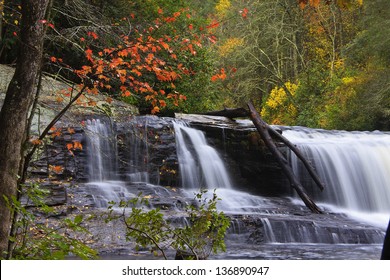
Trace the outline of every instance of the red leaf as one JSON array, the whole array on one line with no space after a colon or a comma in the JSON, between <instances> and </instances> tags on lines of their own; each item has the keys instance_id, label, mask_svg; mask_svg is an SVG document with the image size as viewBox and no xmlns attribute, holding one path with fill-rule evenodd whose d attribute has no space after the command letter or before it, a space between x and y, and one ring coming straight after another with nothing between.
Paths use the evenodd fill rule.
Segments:
<instances>
[{"instance_id":1,"label":"red leaf","mask_svg":"<svg viewBox=\"0 0 390 280\"><path fill-rule=\"evenodd\" d=\"M93 53L91 49L88 49L85 51L86 57L89 61L93 62L93 58L92 57Z\"/></svg>"},{"instance_id":2,"label":"red leaf","mask_svg":"<svg viewBox=\"0 0 390 280\"><path fill-rule=\"evenodd\" d=\"M94 40L98 39L98 35L94 32L91 31L87 33L88 35L89 36L94 38L92 39L96 39Z\"/></svg>"},{"instance_id":3,"label":"red leaf","mask_svg":"<svg viewBox=\"0 0 390 280\"><path fill-rule=\"evenodd\" d=\"M248 10L249 9L245 8L241 11L240 10L241 15L243 18L247 18Z\"/></svg>"},{"instance_id":4,"label":"red leaf","mask_svg":"<svg viewBox=\"0 0 390 280\"><path fill-rule=\"evenodd\" d=\"M210 24L211 25L206 26L206 28L211 29L211 28L215 28L219 26L219 22L215 20Z\"/></svg>"}]
</instances>

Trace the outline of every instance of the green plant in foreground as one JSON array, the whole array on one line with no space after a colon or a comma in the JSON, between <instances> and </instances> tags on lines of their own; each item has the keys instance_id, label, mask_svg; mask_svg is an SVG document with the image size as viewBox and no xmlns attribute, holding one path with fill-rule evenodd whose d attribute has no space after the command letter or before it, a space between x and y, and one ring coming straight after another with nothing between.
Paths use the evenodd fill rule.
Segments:
<instances>
[{"instance_id":1,"label":"green plant in foreground","mask_svg":"<svg viewBox=\"0 0 390 280\"><path fill-rule=\"evenodd\" d=\"M126 241L135 241L137 250L142 247L148 249L157 256L160 254L167 260L166 250L170 248L176 250L176 257L187 259L205 259L212 253L216 253L226 250L225 239L225 233L230 224L230 220L224 213L217 210L217 203L219 199L214 191L212 198L205 198L204 196L207 191L203 190L195 196L197 204L186 207L184 216L188 222L183 226L176 226L170 221L169 217L165 217L159 208L151 209L145 209L148 204L148 199L144 197L140 194L135 198L128 201L121 201L118 206L122 210L119 214L113 210L116 203L111 203L108 208L109 212L106 222L119 219L123 221L126 227Z\"/></svg>"},{"instance_id":2,"label":"green plant in foreground","mask_svg":"<svg viewBox=\"0 0 390 280\"><path fill-rule=\"evenodd\" d=\"M88 230L81 224L85 221L83 215L79 214L72 218L58 219L53 219L49 222L47 217L57 215L55 208L47 205L44 199L48 196L48 191L40 188L38 184L31 184L22 188L24 192L23 197L23 203L21 199L13 198L12 202L8 201L9 206L16 212L12 235L10 239L8 258L17 259L64 259L70 255L83 259L93 259L97 258L97 252L88 246L82 239L76 236L84 236L89 234Z\"/></svg>"}]
</instances>

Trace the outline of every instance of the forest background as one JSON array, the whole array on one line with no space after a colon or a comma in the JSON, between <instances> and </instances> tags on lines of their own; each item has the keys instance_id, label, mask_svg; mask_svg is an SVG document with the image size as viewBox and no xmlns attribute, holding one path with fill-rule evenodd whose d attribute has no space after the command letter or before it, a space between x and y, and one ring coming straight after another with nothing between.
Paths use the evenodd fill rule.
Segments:
<instances>
[{"instance_id":1,"label":"forest background","mask_svg":"<svg viewBox=\"0 0 390 280\"><path fill-rule=\"evenodd\" d=\"M171 115L175 112L198 113L229 107L242 107L251 99L265 120L272 124L295 125L333 129L362 130L389 130L389 73L390 51L388 47L390 3L386 0L205 0L116 0L112 1L98 0L1 0L0 5L0 63L17 67L9 85L0 114L0 219L0 252L10 254L14 236L8 241L19 202L19 195L26 180L27 168L32 156L49 132L61 133L53 126L74 103L92 107L98 104L90 97L99 93L104 96L109 107L114 98L136 106L141 113ZM69 89L53 93L59 102L69 102L38 137L30 135L30 127L38 99L42 73L69 84ZM70 151L83 148L76 142L66 148Z\"/></svg>"},{"instance_id":2,"label":"forest background","mask_svg":"<svg viewBox=\"0 0 390 280\"><path fill-rule=\"evenodd\" d=\"M285 0L116 0L53 0L47 24L43 70L50 74L76 83L80 82L80 74L73 69L82 69L84 75L91 74L87 67L95 68L99 57L116 52L126 36L140 41L146 46L156 39L165 53L150 49L142 51L143 63L158 57L164 61L164 70L169 65L169 79L139 66L132 71L138 82L126 87L118 80L108 76L102 77L105 86L97 88L109 97L118 98L135 105L143 112L151 112L162 115L169 115L174 112L197 113L229 107L240 107L252 99L265 120L271 124L298 125L331 129L364 130L389 130L390 94L390 51L388 42L390 38L390 2L385 0L354 1L309 1L311 5L303 5L307 1ZM0 64L15 64L18 52L18 36L21 12L20 0L2 2ZM119 63L112 66L122 70L124 65ZM122 73L116 72L118 79Z\"/></svg>"}]
</instances>

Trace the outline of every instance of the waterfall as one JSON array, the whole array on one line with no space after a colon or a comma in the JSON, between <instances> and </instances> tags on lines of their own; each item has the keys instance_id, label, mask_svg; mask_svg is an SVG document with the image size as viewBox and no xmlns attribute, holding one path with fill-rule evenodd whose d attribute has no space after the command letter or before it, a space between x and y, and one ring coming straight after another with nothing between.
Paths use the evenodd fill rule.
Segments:
<instances>
[{"instance_id":1,"label":"waterfall","mask_svg":"<svg viewBox=\"0 0 390 280\"><path fill-rule=\"evenodd\" d=\"M208 144L203 132L190 127L183 123L174 122L174 126L176 138L177 152L181 174L182 186L188 189L201 189L199 188L214 189L221 188L232 189L232 184L228 172L222 159L214 148Z\"/></svg>"},{"instance_id":2,"label":"waterfall","mask_svg":"<svg viewBox=\"0 0 390 280\"><path fill-rule=\"evenodd\" d=\"M383 219L383 223L387 224L390 208L390 134L381 132L353 132L320 130L296 127L291 129L285 129L282 134L296 145L300 150L311 162L319 175L326 185L326 189L321 193L313 187L314 195L321 201L360 214L369 213L379 215L375 218ZM309 177L295 155L291 154L291 164L295 172L302 180Z\"/></svg>"},{"instance_id":3,"label":"waterfall","mask_svg":"<svg viewBox=\"0 0 390 280\"><path fill-rule=\"evenodd\" d=\"M106 208L111 201L117 202L128 197L132 197L125 186L124 182L117 181L118 177L117 174L118 170L117 157L117 142L116 135L110 124L106 124L98 120L88 120L85 131L87 138L88 160L89 182L87 185L93 199L95 206L99 208Z\"/></svg>"},{"instance_id":4,"label":"waterfall","mask_svg":"<svg viewBox=\"0 0 390 280\"><path fill-rule=\"evenodd\" d=\"M128 147L127 151L128 155L126 156L127 160L126 161L128 165L127 176L127 180L130 182L145 182L149 183L150 181L148 170L149 170L148 164L149 162L148 135L148 120L141 121L135 120L131 124L130 129L126 133L126 143Z\"/></svg>"},{"instance_id":5,"label":"waterfall","mask_svg":"<svg viewBox=\"0 0 390 280\"><path fill-rule=\"evenodd\" d=\"M116 137L110 125L105 124L98 120L88 120L86 127L86 133L88 141L88 147L89 173L90 181L95 181L100 182L108 180L112 180L116 178L117 167L116 144Z\"/></svg>"},{"instance_id":6,"label":"waterfall","mask_svg":"<svg viewBox=\"0 0 390 280\"><path fill-rule=\"evenodd\" d=\"M211 196L214 189L220 200L217 205L218 209L231 217L232 225L227 235L230 254L234 255L241 250L241 254L247 256L248 252L254 256L264 249L264 245L271 244L270 253L273 257L276 243L279 249L287 243L289 252L313 249L307 244L326 244L338 250L345 245L373 245L362 249L368 249L374 255L383 239L382 223L387 225L390 206L389 190L390 182L386 175L390 173L390 134L382 133L363 133L330 132L300 128L283 128L283 134L299 147L312 163L326 184L326 190L320 194L312 187L316 201L321 201L321 206L337 205L344 214L345 209L355 210L361 216L364 211L370 214L369 219L378 220L381 228L329 211L327 215L313 215L303 205L291 202L291 198L281 197L262 197L237 189L228 174L240 174L234 165L230 166L226 165L228 152L221 156L218 152L207 140L203 131L192 128L178 120L143 117L132 119L130 123L117 124L113 127L109 124L98 120L88 121L85 130L87 141L86 149L88 157L89 183L85 184L88 194L88 202L93 198L93 207L106 208L110 201L118 202L122 200L127 201L140 193L148 198L151 208L159 208L170 220L181 223L187 219L183 215L186 205L192 205L194 196L201 189L211 190L206 194ZM305 187L313 184L295 157L291 154L290 159L296 173L304 180ZM168 170L175 179L171 181L166 180L160 171ZM228 145L220 147L229 149Z\"/></svg>"}]
</instances>

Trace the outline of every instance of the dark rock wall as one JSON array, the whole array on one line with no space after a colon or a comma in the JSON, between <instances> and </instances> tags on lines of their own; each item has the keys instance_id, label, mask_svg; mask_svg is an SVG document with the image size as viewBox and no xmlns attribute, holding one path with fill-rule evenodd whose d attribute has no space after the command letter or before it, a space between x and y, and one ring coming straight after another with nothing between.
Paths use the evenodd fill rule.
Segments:
<instances>
[{"instance_id":1,"label":"dark rock wall","mask_svg":"<svg viewBox=\"0 0 390 280\"><path fill-rule=\"evenodd\" d=\"M131 122L118 124L117 133L118 144L119 170L122 179L126 181L126 176L130 173L136 170L143 172L147 172L149 176L149 181L154 184L158 184L164 186L177 186L178 182L178 164L176 152L175 136L171 120L159 118L152 116L138 117Z\"/></svg>"},{"instance_id":2,"label":"dark rock wall","mask_svg":"<svg viewBox=\"0 0 390 280\"><path fill-rule=\"evenodd\" d=\"M266 147L255 129L222 128L217 126L194 124L194 127L205 131L208 141L216 147L225 158L236 181L235 183L237 187L249 192L263 195L278 196L290 193L289 184L286 178L278 165ZM286 149L281 145L279 146L282 151Z\"/></svg>"},{"instance_id":3,"label":"dark rock wall","mask_svg":"<svg viewBox=\"0 0 390 280\"><path fill-rule=\"evenodd\" d=\"M180 187L180 174L176 151L175 136L171 118L158 118L154 116L146 116L144 117L137 117L126 123L111 124L115 131L117 142L117 155L119 180L128 180L130 173L135 172L146 173L150 183L173 187ZM242 129L221 127L209 125L193 124L193 127L204 131L209 143L217 149L227 165L236 188L256 194L275 196L286 195L290 193L289 185L281 170L270 154L255 130L251 129ZM33 178L39 178L47 180L45 184L48 189L55 190L56 203L66 199L65 189L61 192L61 181L65 187L71 182L88 182L88 142L83 127L63 127L60 135L54 137L54 132L51 139L43 146L39 153L39 160L34 161L31 165L30 170ZM82 149L73 149L69 150L67 144L76 142L82 143ZM60 166L61 170L54 171L53 166Z\"/></svg>"}]
</instances>

